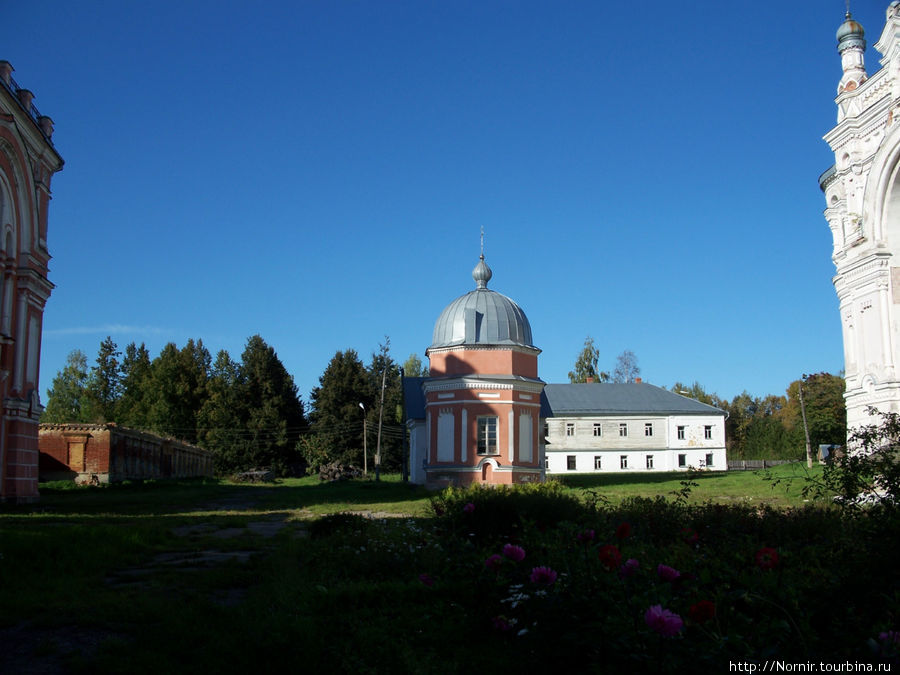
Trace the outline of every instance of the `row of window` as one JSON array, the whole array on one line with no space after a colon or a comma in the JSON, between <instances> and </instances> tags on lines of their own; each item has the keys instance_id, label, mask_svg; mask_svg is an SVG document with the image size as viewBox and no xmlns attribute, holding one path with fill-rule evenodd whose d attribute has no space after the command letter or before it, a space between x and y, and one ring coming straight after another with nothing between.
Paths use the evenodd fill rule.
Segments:
<instances>
[{"instance_id":1,"label":"row of window","mask_svg":"<svg viewBox=\"0 0 900 675\"><path fill-rule=\"evenodd\" d=\"M567 470L573 471L577 469L577 455L567 455ZM645 455L645 469L654 469L654 455ZM678 454L678 468L687 468L687 458L686 454ZM619 458L620 469L628 469L628 455L620 455ZM594 470L603 470L602 460L602 456L594 456ZM705 459L705 467L712 467L714 463L714 457L713 453L707 453ZM549 458L545 462L545 468L549 468Z\"/></svg>"},{"instance_id":2,"label":"row of window","mask_svg":"<svg viewBox=\"0 0 900 675\"><path fill-rule=\"evenodd\" d=\"M573 437L576 435L576 424L573 422L566 422L566 436ZM628 424L623 422L618 424L619 437L628 437ZM713 425L704 425L704 438L708 440L713 438ZM653 423L644 423L644 435L647 437L653 437ZM598 437L602 437L602 423L595 423L593 425L593 436ZM677 439L685 439L685 432L686 426L682 425L676 427ZM549 435L549 427L545 426L545 437Z\"/></svg>"}]
</instances>

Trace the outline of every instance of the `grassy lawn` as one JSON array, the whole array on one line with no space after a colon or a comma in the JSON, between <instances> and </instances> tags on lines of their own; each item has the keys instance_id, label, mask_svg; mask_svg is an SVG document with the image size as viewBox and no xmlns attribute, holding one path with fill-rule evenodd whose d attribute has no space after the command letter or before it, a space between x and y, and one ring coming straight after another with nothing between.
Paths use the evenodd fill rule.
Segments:
<instances>
[{"instance_id":1,"label":"grassy lawn","mask_svg":"<svg viewBox=\"0 0 900 675\"><path fill-rule=\"evenodd\" d=\"M689 503L702 503L708 501L723 504L763 504L777 508L796 507L809 502L801 493L807 477L821 478L822 467L816 464L809 470L804 463L781 464L764 472L746 471L734 471L722 472L710 471L694 472L689 477L684 473L664 473L642 472L574 475L561 477L562 483L580 495L592 490L616 504L629 497L654 497L658 495L669 497L683 489L683 482L689 480L697 484L690 489Z\"/></svg>"},{"instance_id":2,"label":"grassy lawn","mask_svg":"<svg viewBox=\"0 0 900 675\"><path fill-rule=\"evenodd\" d=\"M654 668L719 665L709 659L772 654L804 659L831 648L832 607L842 606L856 618L842 623L840 655L856 654L857 643L895 624L900 600L895 544L900 538L896 524L846 525L833 507L785 509L804 505L797 479L806 467L786 464L772 472L783 481L776 488L754 472L568 476L563 487L530 487L520 494L489 490L442 494L443 515L435 518L428 504L431 493L387 475L383 480L321 484L317 478L291 479L271 485L234 484L224 481L176 481L73 489L62 485L43 485L40 504L0 509L0 672L145 673L277 671L465 673L514 668L528 672L575 660L583 671L608 662L640 671L654 658ZM662 603L686 616L690 605L707 597L719 607L716 627L688 622L677 638L661 643L641 619L648 606ZM639 575L629 582L599 566L597 553L606 543L619 545L623 557L642 560ZM533 565L547 565L562 573L552 589L517 600ZM506 559L494 573L483 562L508 542L529 552L521 565ZM654 571L659 562L690 572L684 585L660 585ZM774 547L782 558L776 571L761 573L753 558L760 547ZM685 503L672 503L685 480L695 482ZM617 527L625 520L634 528L628 539L617 539ZM463 655L454 650L456 641L474 646ZM591 541L576 543L576 534L590 530ZM876 595L865 579L881 579ZM698 650L711 656L697 662Z\"/></svg>"}]
</instances>

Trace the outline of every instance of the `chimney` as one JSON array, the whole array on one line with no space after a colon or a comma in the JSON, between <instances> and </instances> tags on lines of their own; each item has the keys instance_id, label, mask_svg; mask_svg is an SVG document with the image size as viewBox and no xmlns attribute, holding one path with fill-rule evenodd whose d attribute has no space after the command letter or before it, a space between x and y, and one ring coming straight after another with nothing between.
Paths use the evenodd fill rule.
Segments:
<instances>
[{"instance_id":1,"label":"chimney","mask_svg":"<svg viewBox=\"0 0 900 675\"><path fill-rule=\"evenodd\" d=\"M0 60L0 79L2 79L8 87L11 86L11 75L14 70L12 66L8 61L4 60Z\"/></svg>"},{"instance_id":2,"label":"chimney","mask_svg":"<svg viewBox=\"0 0 900 675\"><path fill-rule=\"evenodd\" d=\"M592 376L587 376L585 382L588 383L593 383L594 381L594 377Z\"/></svg>"},{"instance_id":3,"label":"chimney","mask_svg":"<svg viewBox=\"0 0 900 675\"><path fill-rule=\"evenodd\" d=\"M636 377L635 379L635 383L637 384L641 384L642 382L642 378L640 377Z\"/></svg>"}]
</instances>

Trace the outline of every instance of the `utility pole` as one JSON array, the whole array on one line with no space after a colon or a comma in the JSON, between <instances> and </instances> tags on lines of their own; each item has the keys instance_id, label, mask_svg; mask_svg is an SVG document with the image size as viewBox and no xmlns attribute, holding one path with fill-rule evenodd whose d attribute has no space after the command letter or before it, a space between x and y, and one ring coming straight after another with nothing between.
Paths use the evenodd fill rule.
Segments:
<instances>
[{"instance_id":1,"label":"utility pole","mask_svg":"<svg viewBox=\"0 0 900 675\"><path fill-rule=\"evenodd\" d=\"M811 469L813 464L812 459L811 447L804 402L802 386L806 376L804 374L799 384L799 397L801 406L801 410L806 442L806 447L807 467Z\"/></svg>"},{"instance_id":2,"label":"utility pole","mask_svg":"<svg viewBox=\"0 0 900 675\"><path fill-rule=\"evenodd\" d=\"M364 444L364 475L367 475L367 449L366 445L367 441L367 428L366 411L365 407L361 401L358 405L362 409L364 417L363 419L364 423L364 438L363 436Z\"/></svg>"},{"instance_id":3,"label":"utility pole","mask_svg":"<svg viewBox=\"0 0 900 675\"><path fill-rule=\"evenodd\" d=\"M386 362L383 365L383 375L382 380L380 402L379 419L377 439L377 446L375 458L375 465L376 481L380 481L380 469L381 457L380 453L381 441L382 424L384 401L385 382L386 374Z\"/></svg>"}]
</instances>

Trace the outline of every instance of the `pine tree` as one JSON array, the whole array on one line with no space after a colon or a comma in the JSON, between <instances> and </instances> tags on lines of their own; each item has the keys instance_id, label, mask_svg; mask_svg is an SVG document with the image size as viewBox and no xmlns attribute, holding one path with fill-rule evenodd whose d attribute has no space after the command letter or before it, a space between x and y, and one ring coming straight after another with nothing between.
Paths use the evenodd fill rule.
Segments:
<instances>
[{"instance_id":1,"label":"pine tree","mask_svg":"<svg viewBox=\"0 0 900 675\"><path fill-rule=\"evenodd\" d=\"M320 441L319 446L329 447L329 460L363 466L363 412L359 407L362 403L367 413L374 409L374 394L368 372L353 349L337 351L319 379L319 386L311 391L312 410L310 415L313 431ZM368 438L374 442L374 437L370 434Z\"/></svg>"},{"instance_id":2,"label":"pine tree","mask_svg":"<svg viewBox=\"0 0 900 675\"><path fill-rule=\"evenodd\" d=\"M379 421L381 428L381 465L383 470L396 471L400 470L403 434L407 432L402 425L402 385L398 367L390 355L390 338L385 335L385 342L379 345L378 351L372 354L372 358L368 369L370 388L374 396L372 410L367 411L368 426L373 432L376 443L370 448L373 454L377 451ZM384 386L383 412L380 416L382 405L381 390Z\"/></svg>"},{"instance_id":3,"label":"pine tree","mask_svg":"<svg viewBox=\"0 0 900 675\"><path fill-rule=\"evenodd\" d=\"M242 355L240 385L237 389L246 409L247 446L245 459L255 467L267 467L282 475L299 472L302 462L298 448L299 437L306 429L306 420L296 385L273 349L257 334L248 339L246 347Z\"/></svg>"},{"instance_id":4,"label":"pine tree","mask_svg":"<svg viewBox=\"0 0 900 675\"><path fill-rule=\"evenodd\" d=\"M246 431L247 403L242 394L243 378L240 365L231 358L227 351L221 349L213 365L207 385L208 395L197 416L199 442L201 446L214 452L217 472L228 473L251 468L248 464L249 448Z\"/></svg>"},{"instance_id":5,"label":"pine tree","mask_svg":"<svg viewBox=\"0 0 900 675\"><path fill-rule=\"evenodd\" d=\"M101 423L111 421L116 421L116 407L122 391L120 368L121 353L113 339L109 335L100 345L95 365L91 370L87 385L87 390L90 410L89 415L94 422Z\"/></svg>"},{"instance_id":6,"label":"pine tree","mask_svg":"<svg viewBox=\"0 0 900 675\"><path fill-rule=\"evenodd\" d=\"M69 353L65 367L54 377L51 387L47 393L47 404L41 418L41 422L61 424L66 423L81 423L89 421L87 414L87 383L88 379L87 366L87 358L84 353L76 349Z\"/></svg>"},{"instance_id":7,"label":"pine tree","mask_svg":"<svg viewBox=\"0 0 900 675\"><path fill-rule=\"evenodd\" d=\"M118 404L117 417L116 421L125 426L138 429L146 429L150 428L149 417L149 406L147 393L151 377L151 361L149 352L143 342L139 347L133 342L126 346L122 362L121 375L121 394Z\"/></svg>"},{"instance_id":8,"label":"pine tree","mask_svg":"<svg viewBox=\"0 0 900 675\"><path fill-rule=\"evenodd\" d=\"M191 443L197 443L197 414L202 407L206 397L206 389L211 357L200 339L195 343L191 338L180 351L173 342L166 345L151 365L151 375L147 392L148 404L148 421L152 430L165 435L170 435Z\"/></svg>"}]
</instances>

